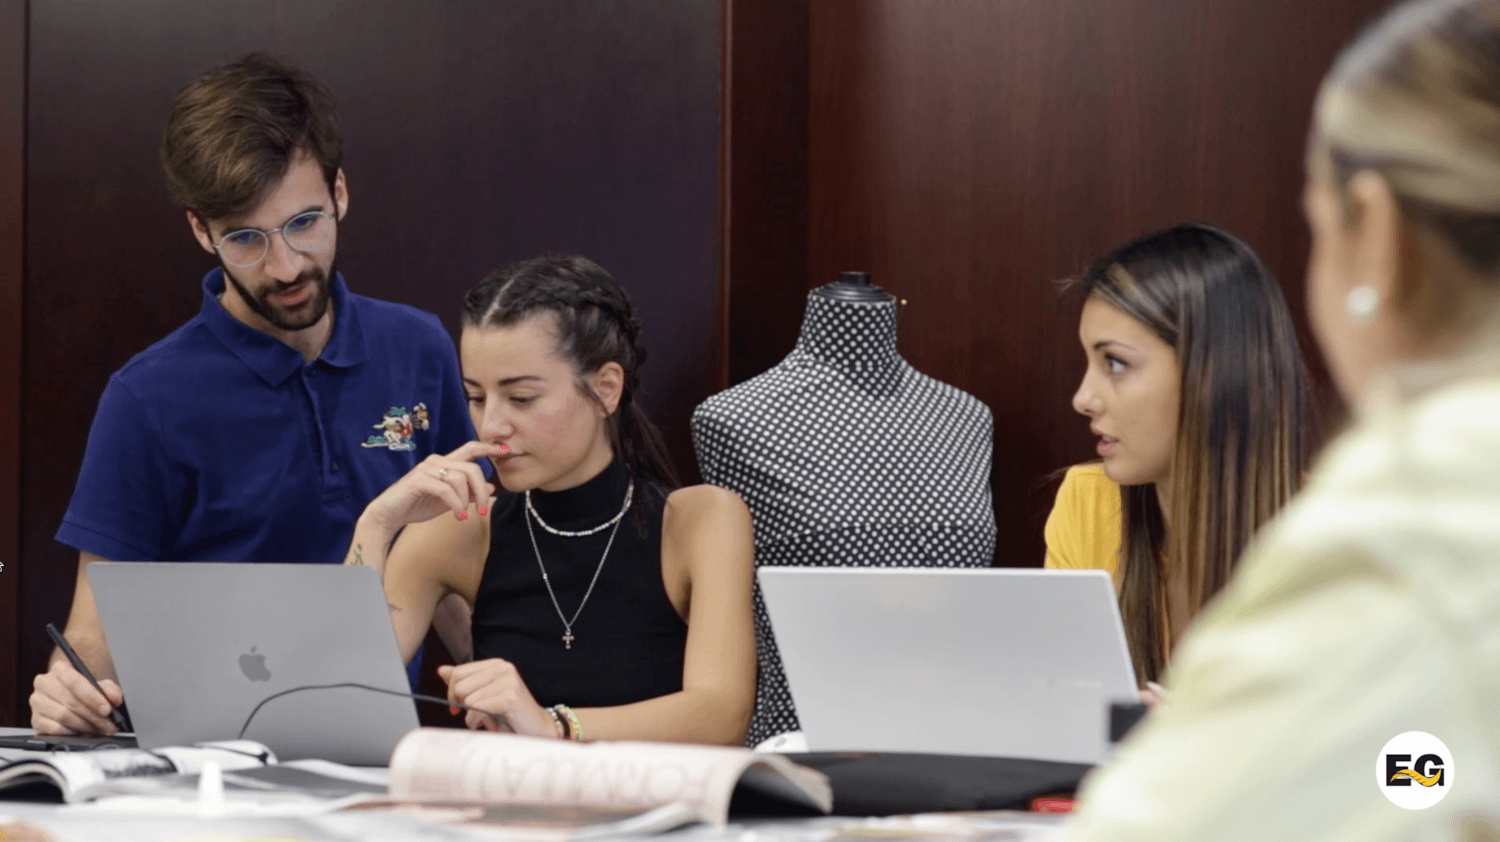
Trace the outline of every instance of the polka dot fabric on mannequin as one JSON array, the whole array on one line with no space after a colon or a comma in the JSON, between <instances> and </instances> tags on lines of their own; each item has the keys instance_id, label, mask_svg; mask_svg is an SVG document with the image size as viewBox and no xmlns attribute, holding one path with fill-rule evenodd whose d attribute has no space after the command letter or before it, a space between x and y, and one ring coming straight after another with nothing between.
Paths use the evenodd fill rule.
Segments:
<instances>
[{"instance_id":1,"label":"polka dot fabric on mannequin","mask_svg":"<svg viewBox=\"0 0 1500 842\"><path fill-rule=\"evenodd\" d=\"M896 353L896 302L853 302L810 294L797 346L787 358L767 372L709 398L695 410L691 423L700 471L707 482L736 491L752 510L757 565L923 567L979 567L991 564L997 535L989 484L993 423L989 409L973 396L916 371ZM753 599L758 638L759 680L755 712L747 740L751 744L800 727L758 586Z\"/></svg>"}]
</instances>

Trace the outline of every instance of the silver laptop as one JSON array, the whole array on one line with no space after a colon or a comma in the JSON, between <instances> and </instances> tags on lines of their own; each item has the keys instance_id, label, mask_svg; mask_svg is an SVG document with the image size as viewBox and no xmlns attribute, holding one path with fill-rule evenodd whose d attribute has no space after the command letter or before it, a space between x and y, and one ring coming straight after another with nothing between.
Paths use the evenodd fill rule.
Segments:
<instances>
[{"instance_id":1,"label":"silver laptop","mask_svg":"<svg viewBox=\"0 0 1500 842\"><path fill-rule=\"evenodd\" d=\"M403 693L410 692L381 585L373 568L340 565L135 562L95 562L86 569L139 744L145 749L240 737L265 743L281 759L320 758L353 765L386 765L398 739L419 725L411 699L353 688L309 689L270 698L297 687L354 682Z\"/></svg>"},{"instance_id":2,"label":"silver laptop","mask_svg":"<svg viewBox=\"0 0 1500 842\"><path fill-rule=\"evenodd\" d=\"M1001 756L1093 763L1106 759L1109 702L1138 700L1138 691L1110 575L1102 570L849 568L761 567L757 573L802 730L810 750L866 750Z\"/></svg>"}]
</instances>

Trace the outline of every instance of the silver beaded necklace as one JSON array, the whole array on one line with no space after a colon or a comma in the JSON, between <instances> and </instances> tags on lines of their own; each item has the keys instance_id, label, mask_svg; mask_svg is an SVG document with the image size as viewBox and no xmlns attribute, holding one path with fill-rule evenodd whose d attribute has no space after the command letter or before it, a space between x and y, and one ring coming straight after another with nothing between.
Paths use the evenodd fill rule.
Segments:
<instances>
[{"instance_id":1,"label":"silver beaded necklace","mask_svg":"<svg viewBox=\"0 0 1500 842\"><path fill-rule=\"evenodd\" d=\"M572 642L576 639L571 630L591 595L609 553L618 530L619 524L630 507L633 495L633 479L628 484L623 506L618 514L600 526L587 530L573 532L555 529L545 522L532 504L530 490L525 491L525 503L530 516L526 518L528 532L546 589L565 630L562 638L566 649L571 649ZM533 518L548 532L565 537L581 537L595 534L607 528L613 527L599 563L584 596L571 619L565 615L551 586L549 577L542 559L531 522Z\"/></svg>"},{"instance_id":2,"label":"silver beaded necklace","mask_svg":"<svg viewBox=\"0 0 1500 842\"><path fill-rule=\"evenodd\" d=\"M598 526L590 529L579 531L569 531L557 529L546 523L532 503L530 490L525 491L525 503L529 513L543 529L552 534L564 537L586 537L600 532L617 524L629 509L632 500L633 480L628 485L624 504L619 513L609 520Z\"/></svg>"}]
</instances>

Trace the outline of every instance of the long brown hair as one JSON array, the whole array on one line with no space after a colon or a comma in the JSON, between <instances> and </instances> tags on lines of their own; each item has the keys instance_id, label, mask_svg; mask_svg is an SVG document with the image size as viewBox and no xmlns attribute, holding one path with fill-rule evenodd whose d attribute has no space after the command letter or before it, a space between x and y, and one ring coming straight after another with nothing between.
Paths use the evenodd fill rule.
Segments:
<instances>
[{"instance_id":1,"label":"long brown hair","mask_svg":"<svg viewBox=\"0 0 1500 842\"><path fill-rule=\"evenodd\" d=\"M1068 286L1099 298L1135 318L1175 350L1181 374L1178 426L1170 474L1171 492L1166 519L1154 485L1122 486L1121 611L1139 681L1155 679L1163 672L1178 630L1171 627L1167 582L1184 583L1193 615L1225 585L1250 538L1299 488L1309 455L1306 427L1308 381L1291 316L1275 278L1250 247L1225 231L1201 224L1185 224L1141 237L1099 258Z\"/></svg>"}]
</instances>

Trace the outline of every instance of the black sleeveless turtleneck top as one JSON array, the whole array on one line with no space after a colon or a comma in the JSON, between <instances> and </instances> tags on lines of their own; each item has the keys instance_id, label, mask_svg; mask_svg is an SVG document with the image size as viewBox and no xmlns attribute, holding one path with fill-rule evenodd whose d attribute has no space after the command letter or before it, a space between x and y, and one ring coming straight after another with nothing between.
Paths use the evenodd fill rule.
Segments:
<instances>
[{"instance_id":1,"label":"black sleeveless turtleneck top","mask_svg":"<svg viewBox=\"0 0 1500 842\"><path fill-rule=\"evenodd\" d=\"M475 604L472 625L475 659L500 657L513 663L536 700L545 707L560 703L575 707L615 706L681 691L687 626L670 603L663 584L660 555L663 511L667 490L636 478L634 491L640 510L634 506L620 522L607 557L599 568L612 529L581 538L552 535L533 520L531 526L557 602L571 622L598 568L598 580L573 625L571 649L564 646L564 625L549 595L527 530L525 496L501 490L491 513L491 543ZM616 460L602 473L578 487L554 493L532 491L532 503L547 524L563 531L583 531L605 523L622 509L629 479L624 467Z\"/></svg>"}]
</instances>

